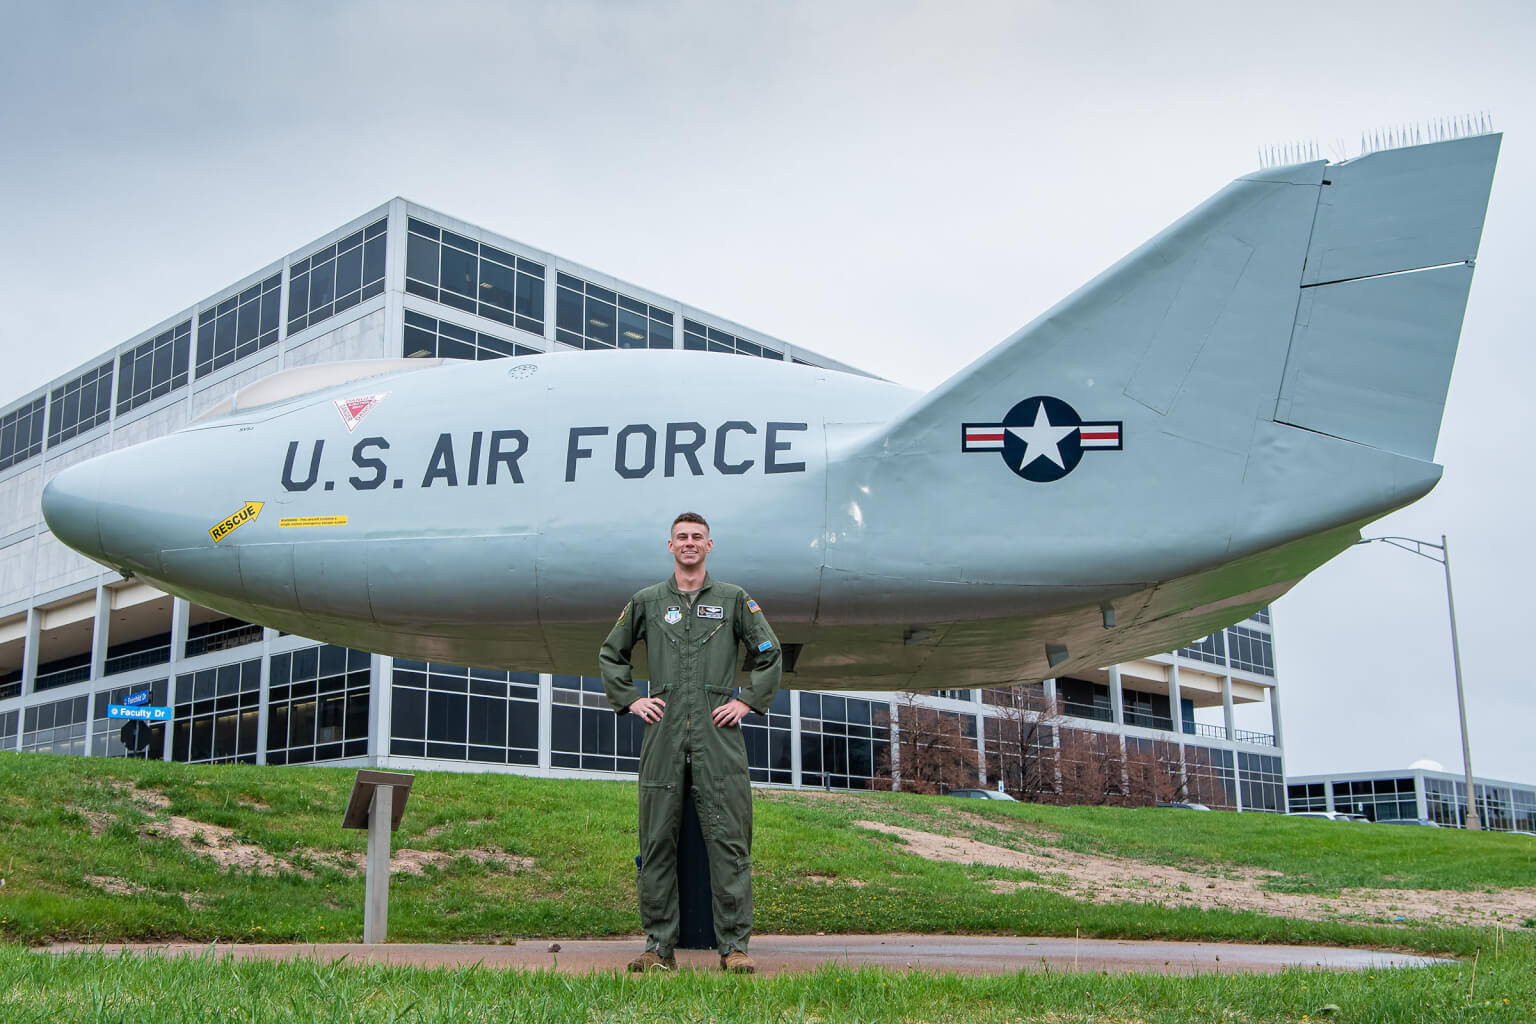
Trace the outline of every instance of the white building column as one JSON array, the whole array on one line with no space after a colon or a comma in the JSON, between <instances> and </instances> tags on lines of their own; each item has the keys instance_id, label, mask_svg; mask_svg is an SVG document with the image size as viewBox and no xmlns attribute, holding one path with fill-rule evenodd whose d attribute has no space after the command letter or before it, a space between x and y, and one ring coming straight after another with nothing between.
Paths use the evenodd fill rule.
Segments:
<instances>
[{"instance_id":1,"label":"white building column","mask_svg":"<svg viewBox=\"0 0 1536 1024\"><path fill-rule=\"evenodd\" d=\"M98 586L95 595L95 609L92 630L92 646L89 678L94 682L102 680L105 674L104 667L109 644L110 622L112 610L112 592L104 586Z\"/></svg>"},{"instance_id":2,"label":"white building column","mask_svg":"<svg viewBox=\"0 0 1536 1024\"><path fill-rule=\"evenodd\" d=\"M890 704L890 719L891 727L890 750L891 766L893 782L893 790L901 790L900 728L899 705L893 700ZM799 784L799 776L800 754L798 740L795 747L795 760L797 789ZM798 718L796 718L796 728L798 732Z\"/></svg>"},{"instance_id":3,"label":"white building column","mask_svg":"<svg viewBox=\"0 0 1536 1024\"><path fill-rule=\"evenodd\" d=\"M20 692L23 696L35 693L35 683L39 661L40 634L43 612L35 607L28 607L23 655L21 687ZM22 734L19 721L18 726L18 737Z\"/></svg>"},{"instance_id":4,"label":"white building column","mask_svg":"<svg viewBox=\"0 0 1536 1024\"><path fill-rule=\"evenodd\" d=\"M1278 754L1283 751L1283 739L1281 719L1281 711L1277 686L1269 686L1268 694L1271 710L1274 745Z\"/></svg>"},{"instance_id":5,"label":"white building column","mask_svg":"<svg viewBox=\"0 0 1536 1024\"><path fill-rule=\"evenodd\" d=\"M188 602L180 598L173 598L171 630L170 661L173 666L186 659L186 652L190 606Z\"/></svg>"},{"instance_id":6,"label":"white building column","mask_svg":"<svg viewBox=\"0 0 1536 1024\"><path fill-rule=\"evenodd\" d=\"M1183 727L1182 710L1182 699L1179 675L1179 667L1176 662L1169 665L1168 682L1168 690L1172 730L1181 737L1180 742L1182 746Z\"/></svg>"},{"instance_id":7,"label":"white building column","mask_svg":"<svg viewBox=\"0 0 1536 1024\"><path fill-rule=\"evenodd\" d=\"M976 746L978 758L978 778L981 788L987 788L988 780L985 756L985 715L978 710L975 715L977 724L976 733Z\"/></svg>"},{"instance_id":8,"label":"white building column","mask_svg":"<svg viewBox=\"0 0 1536 1024\"><path fill-rule=\"evenodd\" d=\"M1232 678L1229 673L1222 677L1221 691L1223 706L1225 737L1231 743L1235 738L1235 724L1234 707L1232 691Z\"/></svg>"},{"instance_id":9,"label":"white building column","mask_svg":"<svg viewBox=\"0 0 1536 1024\"><path fill-rule=\"evenodd\" d=\"M538 745L538 767L547 773L552 768L552 729L553 689L552 674L540 672L538 694L538 723L537 727Z\"/></svg>"},{"instance_id":10,"label":"white building column","mask_svg":"<svg viewBox=\"0 0 1536 1024\"><path fill-rule=\"evenodd\" d=\"M1048 709L1048 713L1052 714L1059 713L1060 709L1056 707L1057 697L1057 685L1055 677L1043 681L1043 692L1045 701Z\"/></svg>"},{"instance_id":11,"label":"white building column","mask_svg":"<svg viewBox=\"0 0 1536 1024\"><path fill-rule=\"evenodd\" d=\"M272 644L278 639L279 631L271 628L263 628L261 645L261 665L259 679L259 706L256 761L258 765L266 765L270 723L271 664ZM170 701L174 706L174 692ZM174 679L170 683L174 687Z\"/></svg>"},{"instance_id":12,"label":"white building column","mask_svg":"<svg viewBox=\"0 0 1536 1024\"><path fill-rule=\"evenodd\" d=\"M1124 704L1122 683L1119 664L1108 667L1112 721L1118 726L1124 726Z\"/></svg>"}]
</instances>

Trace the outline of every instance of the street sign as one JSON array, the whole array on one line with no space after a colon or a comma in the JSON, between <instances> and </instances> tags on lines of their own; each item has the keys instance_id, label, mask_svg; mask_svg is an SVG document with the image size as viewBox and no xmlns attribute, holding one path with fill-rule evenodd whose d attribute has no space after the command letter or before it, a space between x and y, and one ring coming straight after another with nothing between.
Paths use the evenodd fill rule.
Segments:
<instances>
[{"instance_id":1,"label":"street sign","mask_svg":"<svg viewBox=\"0 0 1536 1024\"><path fill-rule=\"evenodd\" d=\"M112 704L108 706L108 719L123 719L153 722L169 721L172 717L172 708L162 706L140 706L136 707L124 705Z\"/></svg>"},{"instance_id":2,"label":"street sign","mask_svg":"<svg viewBox=\"0 0 1536 1024\"><path fill-rule=\"evenodd\" d=\"M149 704L151 697L150 691L139 691L126 695L123 699L123 705L130 706L139 706Z\"/></svg>"}]
</instances>

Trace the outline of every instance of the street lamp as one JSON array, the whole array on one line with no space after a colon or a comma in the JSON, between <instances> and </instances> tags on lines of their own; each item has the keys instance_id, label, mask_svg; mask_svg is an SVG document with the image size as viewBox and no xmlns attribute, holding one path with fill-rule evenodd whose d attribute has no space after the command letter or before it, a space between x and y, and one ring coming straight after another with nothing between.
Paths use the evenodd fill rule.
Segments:
<instances>
[{"instance_id":1,"label":"street lamp","mask_svg":"<svg viewBox=\"0 0 1536 1024\"><path fill-rule=\"evenodd\" d=\"M1444 565L1449 613L1463 756L1467 804L1466 829L1476 831L1480 829L1470 751L1462 676L1449 562L1449 552L1444 534L1439 545L1407 537L1389 536L1362 538L1356 544L1383 542Z\"/></svg>"}]
</instances>

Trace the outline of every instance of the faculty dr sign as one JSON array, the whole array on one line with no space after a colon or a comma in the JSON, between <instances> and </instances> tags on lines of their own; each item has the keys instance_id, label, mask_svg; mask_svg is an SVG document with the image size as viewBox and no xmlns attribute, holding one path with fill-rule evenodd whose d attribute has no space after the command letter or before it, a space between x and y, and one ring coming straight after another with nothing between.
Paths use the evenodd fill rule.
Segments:
<instances>
[{"instance_id":1,"label":"faculty dr sign","mask_svg":"<svg viewBox=\"0 0 1536 1024\"><path fill-rule=\"evenodd\" d=\"M169 721L173 715L171 707L146 705L142 706L135 706L112 704L108 706L108 719L123 719L150 722L160 722Z\"/></svg>"}]
</instances>

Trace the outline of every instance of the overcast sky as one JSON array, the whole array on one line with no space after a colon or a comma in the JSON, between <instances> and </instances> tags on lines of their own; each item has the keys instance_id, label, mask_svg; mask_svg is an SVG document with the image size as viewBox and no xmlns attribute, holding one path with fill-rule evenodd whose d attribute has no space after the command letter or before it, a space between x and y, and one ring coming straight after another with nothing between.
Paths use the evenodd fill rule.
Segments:
<instances>
[{"instance_id":1,"label":"overcast sky","mask_svg":"<svg viewBox=\"0 0 1536 1024\"><path fill-rule=\"evenodd\" d=\"M1506 134L1437 455L1446 473L1435 493L1368 532L1450 538L1476 773L1536 783L1530 655L1514 644L1532 628L1521 598L1535 570L1526 423L1536 359L1530 337L1536 9L1520 3L900 3L381 3L375 4L5 3L0 51L0 185L9 199L0 248L0 403L16 398L397 194L917 388L931 388L1224 184L1257 166L1260 147L1308 141L1334 159L1358 154L1362 133L1485 111ZM1461 766L1443 574L1437 565L1378 544L1344 553L1277 603L1274 616L1289 774L1400 768L1421 757ZM1238 723L1268 731L1267 713Z\"/></svg>"}]
</instances>

